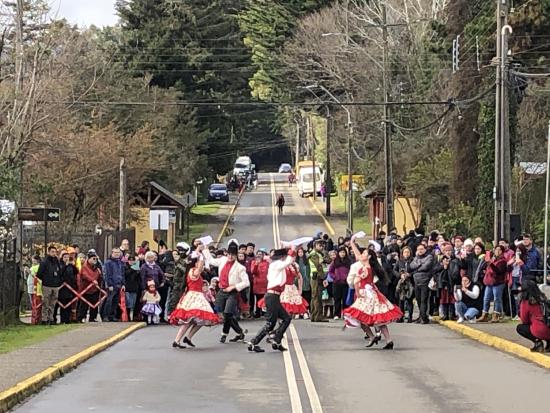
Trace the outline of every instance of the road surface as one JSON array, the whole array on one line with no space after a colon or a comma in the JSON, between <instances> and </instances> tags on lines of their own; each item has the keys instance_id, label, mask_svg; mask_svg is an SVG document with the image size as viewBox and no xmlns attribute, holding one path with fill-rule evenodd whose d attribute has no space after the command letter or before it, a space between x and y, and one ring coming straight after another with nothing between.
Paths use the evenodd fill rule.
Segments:
<instances>
[{"instance_id":1,"label":"road surface","mask_svg":"<svg viewBox=\"0 0 550 413\"><path fill-rule=\"evenodd\" d=\"M544 411L548 402L547 392L550 387L550 373L541 368L462 337L438 325L395 324L390 327L396 346L395 350L367 349L359 330L342 332L340 320L325 324L313 324L305 320L294 320L287 335L290 351L283 354L268 349L264 354L248 353L245 344L219 344L220 327L201 330L194 339L197 349L174 350L170 346L177 329L169 326L148 327L90 360L17 408L16 412L56 413L60 411L81 412L190 412L334 413L366 411L419 413L432 412L489 412ZM254 241L258 247L271 248L276 238L288 240L326 230L322 218L312 209L310 200L300 198L286 183L285 177L275 174L262 176L263 183L257 190L244 195L234 221L235 236L240 242ZM283 192L288 202L283 216L274 216L274 193ZM248 338L263 326L261 320L241 323L250 331Z\"/></svg>"}]
</instances>

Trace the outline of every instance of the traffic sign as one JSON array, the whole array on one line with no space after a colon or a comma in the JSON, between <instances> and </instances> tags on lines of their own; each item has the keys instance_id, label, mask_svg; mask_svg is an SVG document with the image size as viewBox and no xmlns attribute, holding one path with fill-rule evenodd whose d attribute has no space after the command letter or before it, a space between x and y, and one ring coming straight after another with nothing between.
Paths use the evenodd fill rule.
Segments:
<instances>
[{"instance_id":1,"label":"traffic sign","mask_svg":"<svg viewBox=\"0 0 550 413\"><path fill-rule=\"evenodd\" d=\"M188 192L183 197L185 207L188 208L194 206L196 203L196 199L193 194L192 194Z\"/></svg>"},{"instance_id":2,"label":"traffic sign","mask_svg":"<svg viewBox=\"0 0 550 413\"><path fill-rule=\"evenodd\" d=\"M18 221L53 222L60 222L60 209L56 208L18 208Z\"/></svg>"}]
</instances>

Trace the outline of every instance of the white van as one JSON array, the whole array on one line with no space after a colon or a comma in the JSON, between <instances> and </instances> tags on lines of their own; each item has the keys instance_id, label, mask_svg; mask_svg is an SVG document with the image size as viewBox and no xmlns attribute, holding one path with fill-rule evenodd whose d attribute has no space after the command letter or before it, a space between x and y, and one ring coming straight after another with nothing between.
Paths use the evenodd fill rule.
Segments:
<instances>
[{"instance_id":1,"label":"white van","mask_svg":"<svg viewBox=\"0 0 550 413\"><path fill-rule=\"evenodd\" d=\"M241 156L243 157L238 157L234 165L233 174L233 175L237 175L250 171L252 163L252 161L250 157L246 156Z\"/></svg>"},{"instance_id":2,"label":"white van","mask_svg":"<svg viewBox=\"0 0 550 413\"><path fill-rule=\"evenodd\" d=\"M313 171L313 167L303 167L299 169L299 173L297 177L297 184L299 195L304 198L307 195L313 195L314 191L313 184L314 178ZM320 195L320 190L323 178L320 168L316 166L315 169L315 192Z\"/></svg>"}]
</instances>

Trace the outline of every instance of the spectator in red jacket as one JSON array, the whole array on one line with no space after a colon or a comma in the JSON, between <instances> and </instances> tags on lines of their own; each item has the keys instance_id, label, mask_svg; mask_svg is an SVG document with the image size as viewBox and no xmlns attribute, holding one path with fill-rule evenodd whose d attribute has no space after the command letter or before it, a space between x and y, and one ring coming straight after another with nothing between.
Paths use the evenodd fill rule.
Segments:
<instances>
[{"instance_id":1,"label":"spectator in red jacket","mask_svg":"<svg viewBox=\"0 0 550 413\"><path fill-rule=\"evenodd\" d=\"M83 264L78 277L78 283L79 293L83 295L83 300L79 301L78 319L81 323L85 321L88 308L90 311L89 318L89 322L95 322L98 314L98 306L97 304L100 298L100 292L99 287L101 283L102 273L99 265L98 264L98 257L96 253L92 251L89 251L87 261Z\"/></svg>"},{"instance_id":2,"label":"spectator in red jacket","mask_svg":"<svg viewBox=\"0 0 550 413\"><path fill-rule=\"evenodd\" d=\"M254 317L258 318L262 316L262 310L258 307L257 303L263 298L267 291L267 277L269 266L269 261L265 259L265 253L262 251L258 251L256 254L256 259L252 261L250 266L253 279L253 291L255 300L254 301Z\"/></svg>"},{"instance_id":3,"label":"spectator in red jacket","mask_svg":"<svg viewBox=\"0 0 550 413\"><path fill-rule=\"evenodd\" d=\"M537 285L534 281L526 279L523 282L521 287L522 289L520 305L520 315L521 323L517 327L518 334L534 343L534 345L531 351L536 352L544 352L544 339L546 342L546 351L550 351L550 328L545 323L542 310L542 304L546 299L545 295L540 291Z\"/></svg>"}]
</instances>

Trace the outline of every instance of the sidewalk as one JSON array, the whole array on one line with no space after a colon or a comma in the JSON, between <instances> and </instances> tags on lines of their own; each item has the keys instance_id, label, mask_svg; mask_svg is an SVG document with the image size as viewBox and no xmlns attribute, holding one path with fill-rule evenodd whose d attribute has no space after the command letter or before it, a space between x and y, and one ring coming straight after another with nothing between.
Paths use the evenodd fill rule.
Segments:
<instances>
[{"instance_id":1,"label":"sidewalk","mask_svg":"<svg viewBox=\"0 0 550 413\"><path fill-rule=\"evenodd\" d=\"M529 350L534 344L523 338L516 333L517 322L509 321L494 324L488 323L459 324L454 321L443 321L437 320L440 324L469 338L502 351L535 363L542 367L550 369L550 353L533 353Z\"/></svg>"},{"instance_id":2,"label":"sidewalk","mask_svg":"<svg viewBox=\"0 0 550 413\"><path fill-rule=\"evenodd\" d=\"M99 322L82 324L79 328L58 334L44 341L8 353L0 354L0 392L65 359L91 346L109 338L128 328L133 323L103 323Z\"/></svg>"}]
</instances>

